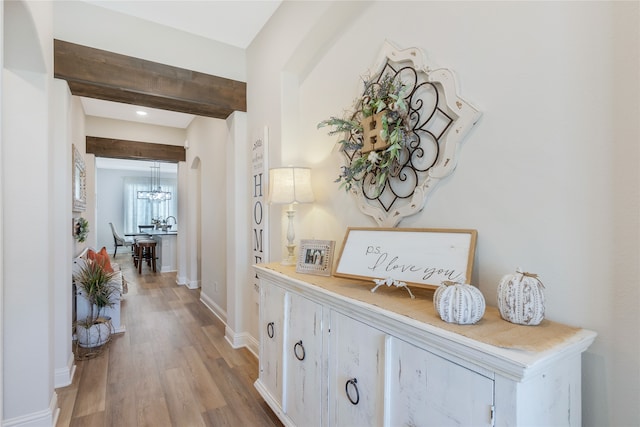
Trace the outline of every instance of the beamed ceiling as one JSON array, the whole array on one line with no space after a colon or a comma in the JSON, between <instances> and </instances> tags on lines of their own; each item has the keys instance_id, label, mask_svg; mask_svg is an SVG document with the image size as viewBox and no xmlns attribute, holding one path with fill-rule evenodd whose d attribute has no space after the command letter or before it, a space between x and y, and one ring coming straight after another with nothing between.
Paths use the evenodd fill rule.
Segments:
<instances>
[{"instance_id":1,"label":"beamed ceiling","mask_svg":"<svg viewBox=\"0 0 640 427\"><path fill-rule=\"evenodd\" d=\"M67 81L73 95L162 109L221 119L226 119L233 111L246 111L246 83L162 64L84 46L59 40L54 40L54 76Z\"/></svg>"},{"instance_id":2,"label":"beamed ceiling","mask_svg":"<svg viewBox=\"0 0 640 427\"><path fill-rule=\"evenodd\" d=\"M54 39L54 77L66 80L73 95L104 100L221 119L225 119L235 111L246 111L246 83L131 57ZM87 136L87 152L100 157L144 160L184 161L186 157L184 147L170 146L133 141L99 138Z\"/></svg>"}]
</instances>

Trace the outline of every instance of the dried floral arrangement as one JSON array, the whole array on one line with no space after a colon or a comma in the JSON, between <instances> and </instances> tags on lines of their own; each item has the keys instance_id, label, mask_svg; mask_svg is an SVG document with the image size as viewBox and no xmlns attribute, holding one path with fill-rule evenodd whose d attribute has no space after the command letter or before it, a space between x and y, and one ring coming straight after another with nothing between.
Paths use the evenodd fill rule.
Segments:
<instances>
[{"instance_id":1,"label":"dried floral arrangement","mask_svg":"<svg viewBox=\"0 0 640 427\"><path fill-rule=\"evenodd\" d=\"M364 94L354 102L353 111L342 118L333 116L319 123L318 129L327 126L333 128L327 133L331 135L342 134L344 138L338 142L343 150L357 152L348 165L342 166L342 170L335 182L341 183L340 187L349 191L354 184L362 186L364 177L369 174L376 178L372 183L375 188L375 194L379 195L385 187L388 178L398 174L401 168L399 162L401 151L409 143L411 138L408 108L407 104L408 90L407 86L401 82L397 74L384 74L376 77L364 79Z\"/></svg>"}]
</instances>

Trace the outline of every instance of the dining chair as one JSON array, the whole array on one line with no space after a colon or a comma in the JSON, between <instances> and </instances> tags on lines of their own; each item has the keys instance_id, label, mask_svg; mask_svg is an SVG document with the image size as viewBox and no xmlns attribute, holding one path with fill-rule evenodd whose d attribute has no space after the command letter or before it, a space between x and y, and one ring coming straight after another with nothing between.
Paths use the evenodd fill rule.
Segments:
<instances>
[{"instance_id":1,"label":"dining chair","mask_svg":"<svg viewBox=\"0 0 640 427\"><path fill-rule=\"evenodd\" d=\"M111 228L114 240L114 252L113 257L115 258L117 252L117 248L120 246L127 247L131 247L134 243L134 241L120 236L112 222L109 223L109 224Z\"/></svg>"}]
</instances>

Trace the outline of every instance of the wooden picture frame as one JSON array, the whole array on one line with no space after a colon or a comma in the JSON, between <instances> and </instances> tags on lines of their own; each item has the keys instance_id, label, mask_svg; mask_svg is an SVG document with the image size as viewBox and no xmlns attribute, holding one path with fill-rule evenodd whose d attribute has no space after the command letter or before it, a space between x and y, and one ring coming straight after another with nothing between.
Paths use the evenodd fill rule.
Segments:
<instances>
[{"instance_id":1,"label":"wooden picture frame","mask_svg":"<svg viewBox=\"0 0 640 427\"><path fill-rule=\"evenodd\" d=\"M72 164L73 162L72 177L72 182L73 212L83 212L86 208L86 169L84 159L74 144L72 146L73 154Z\"/></svg>"},{"instance_id":2,"label":"wooden picture frame","mask_svg":"<svg viewBox=\"0 0 640 427\"><path fill-rule=\"evenodd\" d=\"M468 229L366 228L349 228L346 233L337 263L333 272L334 276L370 280L374 279L389 278L405 282L409 285L435 289L444 281L451 281L469 283L471 279L477 236L477 231Z\"/></svg>"},{"instance_id":3,"label":"wooden picture frame","mask_svg":"<svg viewBox=\"0 0 640 427\"><path fill-rule=\"evenodd\" d=\"M330 276L333 263L333 258L335 245L335 241L325 240L301 240L298 261L296 264L296 273L312 274L326 276Z\"/></svg>"}]
</instances>

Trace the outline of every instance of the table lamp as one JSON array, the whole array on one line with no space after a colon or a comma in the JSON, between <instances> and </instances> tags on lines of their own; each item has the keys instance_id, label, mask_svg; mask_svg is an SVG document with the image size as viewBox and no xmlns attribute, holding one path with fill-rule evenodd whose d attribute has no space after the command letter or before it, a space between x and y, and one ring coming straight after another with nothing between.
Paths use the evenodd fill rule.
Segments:
<instances>
[{"instance_id":1,"label":"table lamp","mask_svg":"<svg viewBox=\"0 0 640 427\"><path fill-rule=\"evenodd\" d=\"M310 168L296 167L282 167L269 169L269 191L268 200L270 204L289 204L287 212L288 220L287 238L288 242L286 246L288 255L282 262L283 265L295 265L296 263L294 252L295 250L294 240L295 236L294 227L294 217L295 215L294 204L301 203L309 203L314 201L314 197L311 185L311 172Z\"/></svg>"}]
</instances>

